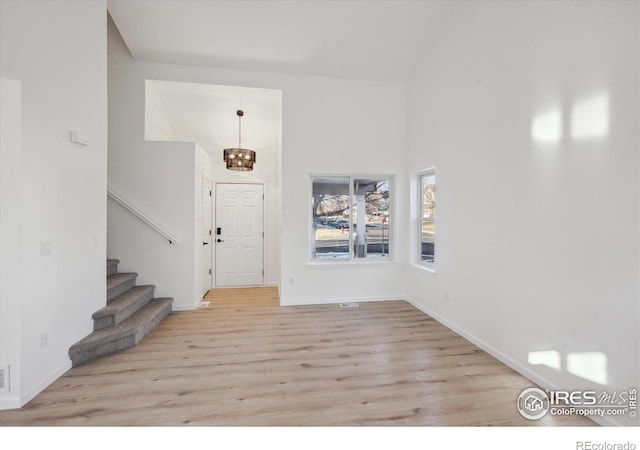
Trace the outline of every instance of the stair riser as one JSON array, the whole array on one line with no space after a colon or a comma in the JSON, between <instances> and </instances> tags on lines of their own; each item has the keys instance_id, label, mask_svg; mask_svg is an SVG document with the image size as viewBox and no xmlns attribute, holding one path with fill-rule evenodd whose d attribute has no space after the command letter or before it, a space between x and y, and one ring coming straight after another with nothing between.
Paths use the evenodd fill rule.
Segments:
<instances>
[{"instance_id":1,"label":"stair riser","mask_svg":"<svg viewBox=\"0 0 640 450\"><path fill-rule=\"evenodd\" d=\"M118 296L127 291L136 285L136 280L132 279L111 289L107 290L107 302L108 302Z\"/></svg>"},{"instance_id":2,"label":"stair riser","mask_svg":"<svg viewBox=\"0 0 640 450\"><path fill-rule=\"evenodd\" d=\"M86 351L74 352L69 351L69 355L72 361L72 367L74 367L94 361L110 355L118 353L135 347L137 344L135 336L127 336L118 340L97 346Z\"/></svg>"},{"instance_id":3,"label":"stair riser","mask_svg":"<svg viewBox=\"0 0 640 450\"><path fill-rule=\"evenodd\" d=\"M136 333L136 345L154 328L167 316L171 313L172 309L172 305L170 301L163 309L163 310L156 315L152 321L151 321L144 327Z\"/></svg>"},{"instance_id":4,"label":"stair riser","mask_svg":"<svg viewBox=\"0 0 640 450\"><path fill-rule=\"evenodd\" d=\"M116 259L107 259L106 269L107 271L107 276L112 275L118 272L118 266L120 261Z\"/></svg>"},{"instance_id":5,"label":"stair riser","mask_svg":"<svg viewBox=\"0 0 640 450\"><path fill-rule=\"evenodd\" d=\"M146 307L151 308L144 312L140 311L135 315L142 320L134 327L128 329L126 322L112 328L115 335L105 329L96 333L104 333L103 337L98 338L93 341L91 339L91 335L75 344L69 349L69 356L74 367L129 349L135 346L156 326L171 312L173 299L169 298L163 298L161 299L155 299L147 303Z\"/></svg>"},{"instance_id":6,"label":"stair riser","mask_svg":"<svg viewBox=\"0 0 640 450\"><path fill-rule=\"evenodd\" d=\"M127 308L115 314L99 318L94 320L94 331L96 331L119 324L127 318L146 305L149 301L153 299L154 293L153 289L145 292L132 304Z\"/></svg>"}]
</instances>

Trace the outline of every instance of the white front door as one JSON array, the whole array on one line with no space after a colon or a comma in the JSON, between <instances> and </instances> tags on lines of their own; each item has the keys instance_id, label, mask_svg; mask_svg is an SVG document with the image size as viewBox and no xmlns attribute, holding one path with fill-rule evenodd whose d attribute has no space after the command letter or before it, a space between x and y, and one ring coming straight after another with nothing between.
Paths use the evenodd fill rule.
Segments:
<instances>
[{"instance_id":1,"label":"white front door","mask_svg":"<svg viewBox=\"0 0 640 450\"><path fill-rule=\"evenodd\" d=\"M203 284L202 288L203 296L211 289L212 283L212 251L213 241L212 218L212 201L211 190L212 188L211 181L206 175L202 175L202 252Z\"/></svg>"},{"instance_id":2,"label":"white front door","mask_svg":"<svg viewBox=\"0 0 640 450\"><path fill-rule=\"evenodd\" d=\"M246 286L258 286L263 285L263 212L264 206L263 185L257 184L216 184L216 226L214 234L216 259L216 286L221 287Z\"/></svg>"}]
</instances>

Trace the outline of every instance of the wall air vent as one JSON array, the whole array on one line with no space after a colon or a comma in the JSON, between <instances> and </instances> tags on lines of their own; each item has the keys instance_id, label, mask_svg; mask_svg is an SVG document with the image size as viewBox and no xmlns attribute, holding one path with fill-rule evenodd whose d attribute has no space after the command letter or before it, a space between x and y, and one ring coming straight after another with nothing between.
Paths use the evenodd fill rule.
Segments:
<instances>
[{"instance_id":1,"label":"wall air vent","mask_svg":"<svg viewBox=\"0 0 640 450\"><path fill-rule=\"evenodd\" d=\"M9 392L10 388L9 381L9 366L7 365L2 365L4 366L0 366L0 392Z\"/></svg>"},{"instance_id":2,"label":"wall air vent","mask_svg":"<svg viewBox=\"0 0 640 450\"><path fill-rule=\"evenodd\" d=\"M340 306L342 308L349 308L357 307L361 306L357 303L341 303Z\"/></svg>"}]
</instances>

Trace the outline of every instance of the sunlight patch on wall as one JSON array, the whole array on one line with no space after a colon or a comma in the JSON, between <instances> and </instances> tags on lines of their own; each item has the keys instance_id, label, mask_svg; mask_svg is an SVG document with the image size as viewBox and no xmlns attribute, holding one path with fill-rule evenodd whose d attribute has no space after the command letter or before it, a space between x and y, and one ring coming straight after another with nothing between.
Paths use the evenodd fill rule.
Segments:
<instances>
[{"instance_id":1,"label":"sunlight patch on wall","mask_svg":"<svg viewBox=\"0 0 640 450\"><path fill-rule=\"evenodd\" d=\"M609 97L606 93L598 95L581 101L574 104L571 114L571 136L576 139L589 138L598 138L607 136L609 132Z\"/></svg>"},{"instance_id":2,"label":"sunlight patch on wall","mask_svg":"<svg viewBox=\"0 0 640 450\"><path fill-rule=\"evenodd\" d=\"M559 352L554 350L550 350L546 351L535 351L529 352L528 356L528 360L529 364L536 365L544 365L552 368L557 370L561 370L561 356Z\"/></svg>"},{"instance_id":3,"label":"sunlight patch on wall","mask_svg":"<svg viewBox=\"0 0 640 450\"><path fill-rule=\"evenodd\" d=\"M569 353L567 356L567 371L572 374L590 381L603 385L607 385L607 358L605 354L601 352L581 352L579 353Z\"/></svg>"},{"instance_id":4,"label":"sunlight patch on wall","mask_svg":"<svg viewBox=\"0 0 640 450\"><path fill-rule=\"evenodd\" d=\"M559 141L562 139L563 129L563 124L561 111L556 109L539 115L532 120L531 136L535 141L542 142L546 142L550 143Z\"/></svg>"}]
</instances>

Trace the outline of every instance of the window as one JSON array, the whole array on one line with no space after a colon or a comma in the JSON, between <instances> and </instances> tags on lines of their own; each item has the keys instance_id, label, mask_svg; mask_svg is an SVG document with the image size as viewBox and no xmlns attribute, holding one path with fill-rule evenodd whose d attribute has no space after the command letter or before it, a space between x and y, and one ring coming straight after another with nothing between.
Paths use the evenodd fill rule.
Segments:
<instances>
[{"instance_id":1,"label":"window","mask_svg":"<svg viewBox=\"0 0 640 450\"><path fill-rule=\"evenodd\" d=\"M392 246L390 232L390 191L391 177L371 177L328 176L324 177L312 177L312 246L311 259L316 260L340 260L344 261L359 260L389 259Z\"/></svg>"},{"instance_id":2,"label":"window","mask_svg":"<svg viewBox=\"0 0 640 450\"><path fill-rule=\"evenodd\" d=\"M435 264L435 217L436 205L435 201L436 187L436 180L435 169L431 169L418 174L419 188L419 207L420 209L418 218L419 222L418 226L419 232L419 254L420 262L429 265Z\"/></svg>"}]
</instances>

